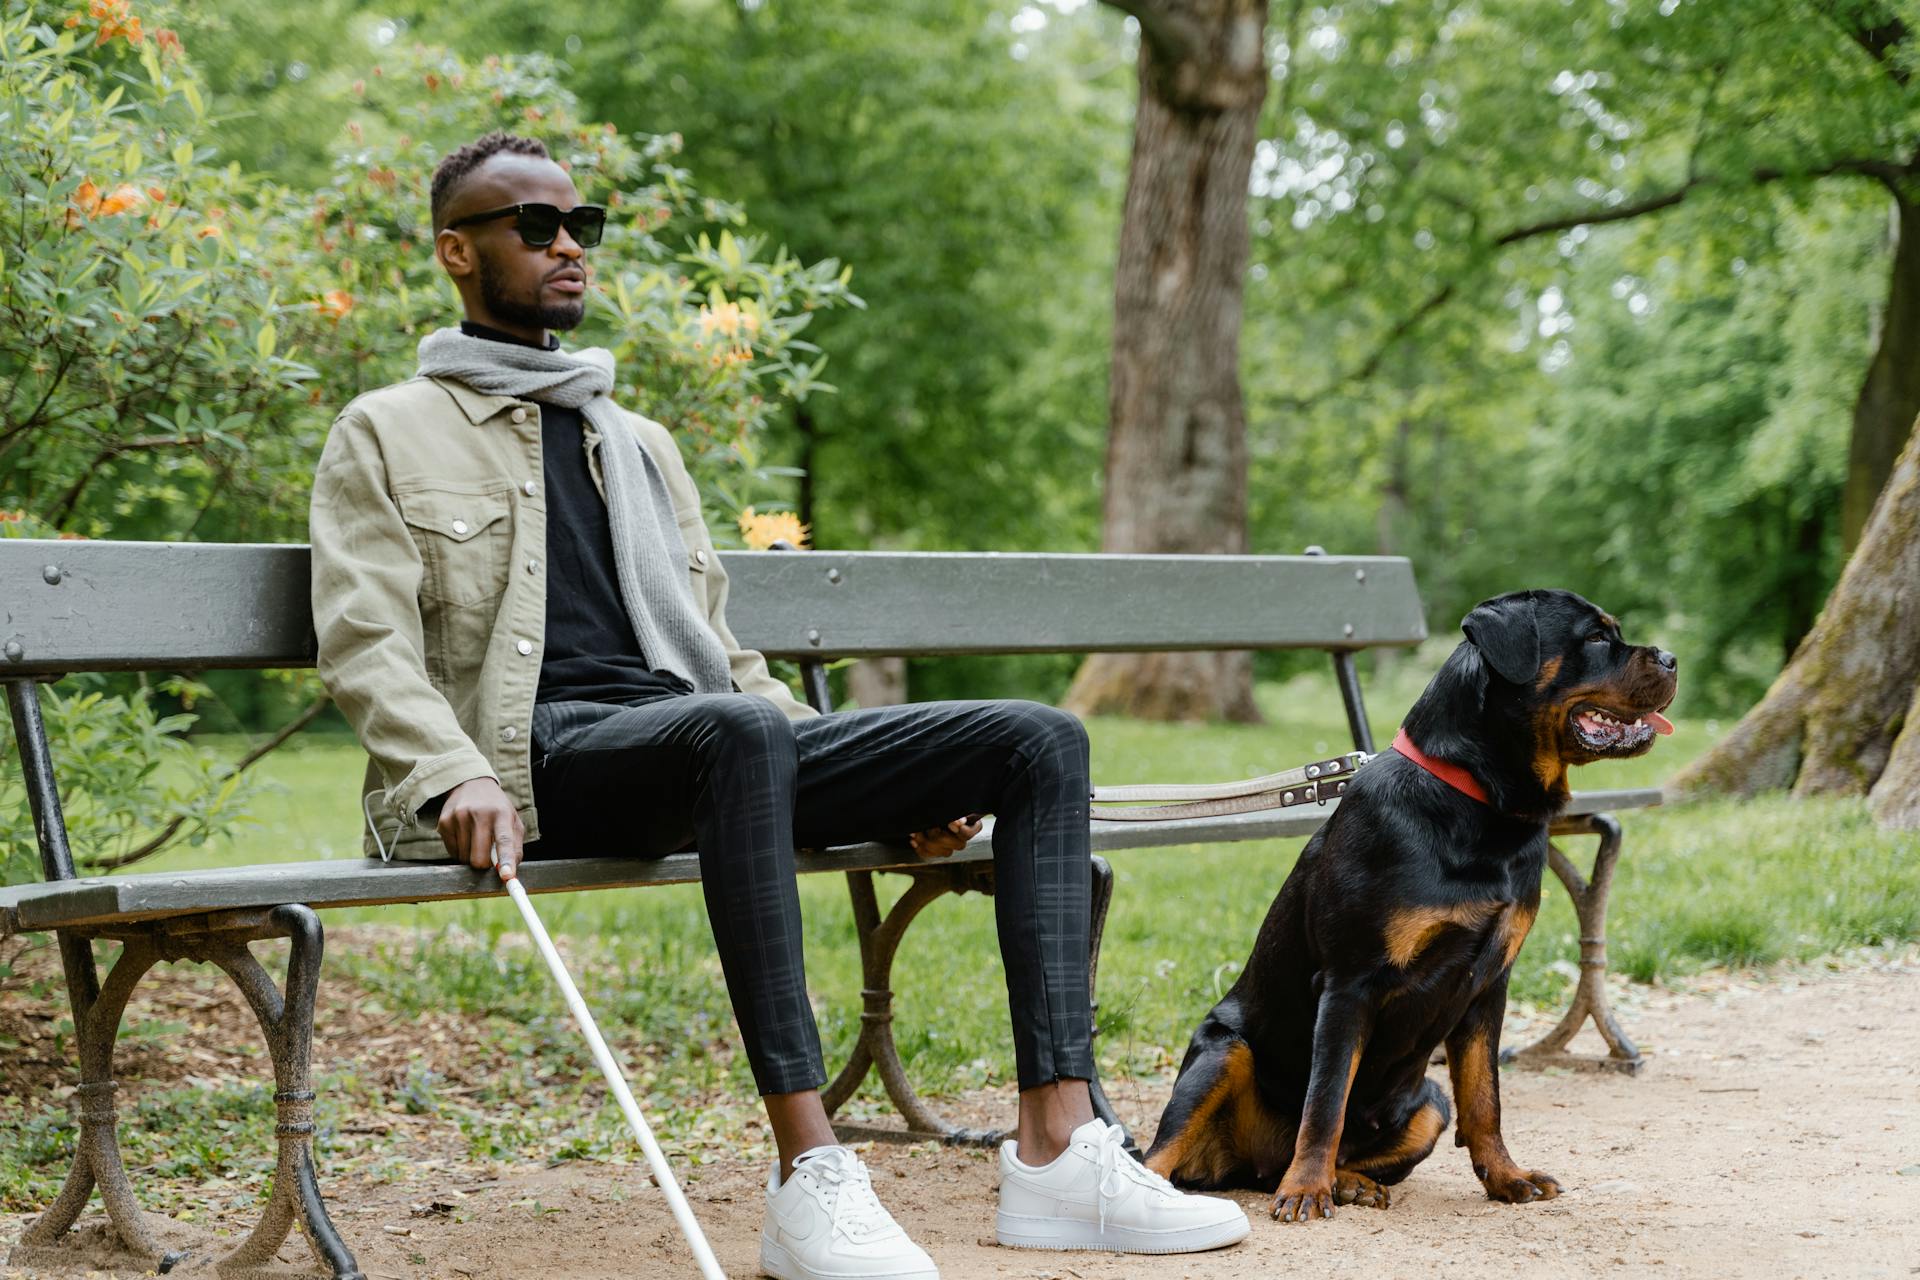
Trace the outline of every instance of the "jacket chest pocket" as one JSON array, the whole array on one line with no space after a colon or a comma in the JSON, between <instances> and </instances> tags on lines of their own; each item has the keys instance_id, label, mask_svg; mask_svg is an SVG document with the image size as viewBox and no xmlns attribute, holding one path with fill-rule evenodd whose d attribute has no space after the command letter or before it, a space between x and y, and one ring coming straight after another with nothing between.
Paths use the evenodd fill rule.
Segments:
<instances>
[{"instance_id":1,"label":"jacket chest pocket","mask_svg":"<svg viewBox=\"0 0 1920 1280\"><path fill-rule=\"evenodd\" d=\"M511 545L510 503L505 493L470 493L448 490L414 490L394 497L421 553L424 569L421 595L442 603L463 606L481 604L497 598L506 586Z\"/></svg>"}]
</instances>

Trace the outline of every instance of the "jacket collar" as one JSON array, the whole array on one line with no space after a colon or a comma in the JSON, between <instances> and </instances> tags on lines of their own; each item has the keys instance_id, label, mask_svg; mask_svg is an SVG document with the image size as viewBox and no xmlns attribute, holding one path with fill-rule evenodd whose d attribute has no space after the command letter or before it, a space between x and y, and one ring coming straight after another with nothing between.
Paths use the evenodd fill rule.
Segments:
<instances>
[{"instance_id":1,"label":"jacket collar","mask_svg":"<svg viewBox=\"0 0 1920 1280\"><path fill-rule=\"evenodd\" d=\"M472 424L478 425L500 412L522 402L517 398L512 396L483 393L460 381L443 377L429 377L434 382L451 396Z\"/></svg>"}]
</instances>

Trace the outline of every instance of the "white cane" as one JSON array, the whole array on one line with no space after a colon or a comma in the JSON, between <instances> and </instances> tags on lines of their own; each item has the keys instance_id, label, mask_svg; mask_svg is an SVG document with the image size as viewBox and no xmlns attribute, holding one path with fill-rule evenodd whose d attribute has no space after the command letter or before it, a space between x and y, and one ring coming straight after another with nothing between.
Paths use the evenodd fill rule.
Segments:
<instances>
[{"instance_id":1,"label":"white cane","mask_svg":"<svg viewBox=\"0 0 1920 1280\"><path fill-rule=\"evenodd\" d=\"M726 1280L674 1175L638 1107L620 1067L612 1055L573 980L531 904L529 896L517 877L503 881L584 1035L599 1066L644 1153L705 1280ZM497 867L497 848L492 855Z\"/></svg>"}]
</instances>

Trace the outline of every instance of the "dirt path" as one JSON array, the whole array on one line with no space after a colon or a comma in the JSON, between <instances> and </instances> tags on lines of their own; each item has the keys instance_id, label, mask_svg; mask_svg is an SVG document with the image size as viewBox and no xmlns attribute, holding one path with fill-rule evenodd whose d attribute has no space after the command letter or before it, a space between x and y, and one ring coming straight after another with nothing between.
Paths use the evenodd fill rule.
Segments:
<instances>
[{"instance_id":1,"label":"dirt path","mask_svg":"<svg viewBox=\"0 0 1920 1280\"><path fill-rule=\"evenodd\" d=\"M1651 1060L1641 1077L1506 1072L1506 1134L1518 1158L1557 1175L1569 1190L1551 1203L1513 1208L1486 1202L1461 1153L1446 1144L1402 1186L1388 1211L1344 1208L1333 1221L1286 1227L1266 1219L1260 1197L1242 1198L1256 1225L1246 1245L1202 1257L1136 1258L1014 1252L991 1244L996 1165L987 1153L877 1146L866 1153L882 1197L952 1280L1009 1280L1277 1276L1500 1276L1901 1277L1920 1275L1920 964L1905 962L1777 976L1765 982L1723 978L1694 983L1686 992L1624 990L1627 1020ZM643 1168L568 1164L476 1184L423 1169L403 1184L343 1191L332 1207L369 1277L530 1276L621 1278L691 1275L689 1258ZM705 1168L691 1194L729 1276L756 1275L762 1168L741 1162ZM1123 1088L1115 1101L1131 1124L1149 1133L1165 1091L1160 1087ZM1009 1120L1011 1097L987 1093L953 1108L982 1122ZM154 1220L170 1238L201 1242L219 1225ZM13 1241L26 1220L0 1219L0 1248ZM174 1275L211 1273L200 1255ZM303 1262L305 1250L294 1242L281 1257Z\"/></svg>"}]
</instances>

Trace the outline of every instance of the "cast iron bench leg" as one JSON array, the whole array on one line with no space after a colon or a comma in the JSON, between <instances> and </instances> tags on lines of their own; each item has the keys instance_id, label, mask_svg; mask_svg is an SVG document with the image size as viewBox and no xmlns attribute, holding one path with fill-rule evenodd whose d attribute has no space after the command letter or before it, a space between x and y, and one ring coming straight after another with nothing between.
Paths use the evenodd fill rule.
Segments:
<instances>
[{"instance_id":1,"label":"cast iron bench leg","mask_svg":"<svg viewBox=\"0 0 1920 1280\"><path fill-rule=\"evenodd\" d=\"M110 1223L126 1250L147 1259L157 1271L168 1271L182 1255L165 1251L148 1229L129 1182L118 1145L112 1055L125 1006L142 976L164 957L148 938L128 937L103 986L98 983L89 939L63 931L60 936L81 1063L81 1081L72 1100L80 1132L73 1166L55 1202L27 1228L7 1261L14 1266L57 1266L74 1261L59 1247L98 1187Z\"/></svg>"},{"instance_id":2,"label":"cast iron bench leg","mask_svg":"<svg viewBox=\"0 0 1920 1280\"><path fill-rule=\"evenodd\" d=\"M274 1068L278 1155L271 1195L250 1237L216 1263L222 1277L241 1276L272 1266L275 1255L297 1219L312 1253L339 1280L361 1280L360 1268L328 1216L318 1188L312 1153L314 1091L311 1076L311 1043L324 940L318 916L304 905L284 905L271 911L265 928L206 945L203 957L220 967L242 991L262 1028ZM284 998L247 944L263 936L288 936L290 949Z\"/></svg>"},{"instance_id":3,"label":"cast iron bench leg","mask_svg":"<svg viewBox=\"0 0 1920 1280\"><path fill-rule=\"evenodd\" d=\"M918 1096L899 1057L892 1031L891 967L905 930L926 906L946 893L992 892L991 863L929 868L907 872L913 883L881 919L871 872L850 872L848 878L863 967L863 1003L861 1035L845 1066L823 1092L823 1102L830 1117L851 1097L873 1068L878 1067L885 1090L907 1124L905 1129L844 1123L834 1125L842 1140L912 1142L935 1140L948 1144L994 1148L1011 1135L1007 1130L959 1128L938 1115ZM1111 868L1103 858L1094 857L1089 984L1093 983L1113 880ZM1090 1082L1096 1113L1112 1123L1119 1123L1097 1080Z\"/></svg>"},{"instance_id":4,"label":"cast iron bench leg","mask_svg":"<svg viewBox=\"0 0 1920 1280\"><path fill-rule=\"evenodd\" d=\"M319 1192L312 1159L311 1041L324 937L317 915L304 905L285 905L266 912L248 911L185 917L159 923L111 927L101 932L122 942L122 951L97 996L88 940L62 936L82 1062L82 1082L76 1094L81 1132L74 1168L55 1203L30 1226L8 1260L13 1266L70 1263L58 1247L98 1185L112 1226L128 1249L149 1259L156 1271L167 1272L185 1255L164 1252L146 1228L129 1185L117 1145L111 1061L120 1021L133 989L148 970L161 961L211 962L238 985L263 1029L275 1071L278 1160L271 1193L258 1224L245 1242L214 1264L220 1276L233 1279L286 1273L273 1259L297 1219L314 1254L336 1280L364 1280L359 1267L330 1220ZM284 936L291 940L285 996L248 948L252 941Z\"/></svg>"},{"instance_id":5,"label":"cast iron bench leg","mask_svg":"<svg viewBox=\"0 0 1920 1280\"><path fill-rule=\"evenodd\" d=\"M1622 831L1619 822L1609 814L1596 814L1586 817L1587 832L1600 838L1590 882L1557 846L1549 843L1549 863L1563 882L1575 908L1580 930L1580 977L1570 1005L1558 1024L1535 1044L1502 1053L1503 1059L1530 1066L1558 1066L1636 1074L1644 1064L1640 1052L1615 1019L1606 994L1606 916L1612 878L1621 848ZM1565 1048L1590 1016L1610 1050L1606 1057L1570 1054Z\"/></svg>"}]
</instances>

